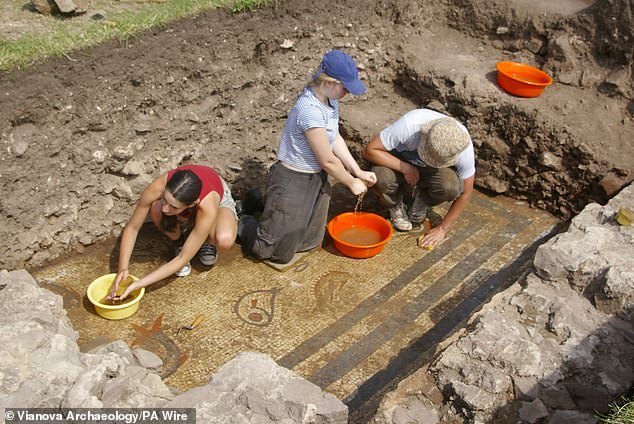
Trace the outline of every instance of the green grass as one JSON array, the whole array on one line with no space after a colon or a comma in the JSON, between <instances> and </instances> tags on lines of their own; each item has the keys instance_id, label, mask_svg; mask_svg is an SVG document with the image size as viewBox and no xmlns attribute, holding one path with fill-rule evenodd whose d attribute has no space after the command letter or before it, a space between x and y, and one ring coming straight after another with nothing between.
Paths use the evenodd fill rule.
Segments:
<instances>
[{"instance_id":1,"label":"green grass","mask_svg":"<svg viewBox=\"0 0 634 424\"><path fill-rule=\"evenodd\" d=\"M144 30L161 26L178 19L195 15L210 9L225 8L235 13L246 10L251 11L265 4L270 4L272 0L167 0L163 2L143 2L133 3L133 10L109 14L106 21L84 19L79 25L77 20L48 17L49 28L44 32L26 34L15 40L0 39L0 71L26 68L49 57L67 57L71 60L73 51L112 39L127 39Z\"/></svg>"},{"instance_id":2,"label":"green grass","mask_svg":"<svg viewBox=\"0 0 634 424\"><path fill-rule=\"evenodd\" d=\"M608 414L604 416L600 416L600 422L604 424L634 424L634 397L628 398L622 398L620 402L610 405L610 410Z\"/></svg>"}]
</instances>

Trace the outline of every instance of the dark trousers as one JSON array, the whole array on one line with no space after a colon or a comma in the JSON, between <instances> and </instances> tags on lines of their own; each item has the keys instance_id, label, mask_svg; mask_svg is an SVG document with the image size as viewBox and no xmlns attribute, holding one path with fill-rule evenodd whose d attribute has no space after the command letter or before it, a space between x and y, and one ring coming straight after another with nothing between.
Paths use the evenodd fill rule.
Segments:
<instances>
[{"instance_id":1,"label":"dark trousers","mask_svg":"<svg viewBox=\"0 0 634 424\"><path fill-rule=\"evenodd\" d=\"M279 263L288 263L297 252L308 251L320 246L324 237L331 194L331 186L325 171L310 174L294 171L277 162L271 168L267 183L265 208L259 221L254 216L244 215L239 219L238 234L244 254L259 259L267 259Z\"/></svg>"},{"instance_id":2,"label":"dark trousers","mask_svg":"<svg viewBox=\"0 0 634 424\"><path fill-rule=\"evenodd\" d=\"M440 204L447 201L453 201L463 192L464 184L454 168L441 168L417 167L420 177L416 189L420 190L423 199L428 206L432 206ZM386 167L380 166L374 166L372 170L376 174L377 182L373 187L374 192L378 195L379 203L385 207L392 207L403 201L407 195L412 196L412 193L407 192L415 188L407 184L402 173L398 172Z\"/></svg>"}]
</instances>

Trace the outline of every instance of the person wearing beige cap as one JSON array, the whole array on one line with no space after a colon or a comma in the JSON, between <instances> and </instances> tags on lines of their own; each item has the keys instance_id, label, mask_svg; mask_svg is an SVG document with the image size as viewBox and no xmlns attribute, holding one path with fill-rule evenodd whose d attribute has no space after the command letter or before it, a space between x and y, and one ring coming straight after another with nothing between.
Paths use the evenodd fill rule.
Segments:
<instances>
[{"instance_id":1,"label":"person wearing beige cap","mask_svg":"<svg viewBox=\"0 0 634 424\"><path fill-rule=\"evenodd\" d=\"M390 221L397 230L408 231L415 225L423 222L431 206L448 201L452 203L441 224L432 229L422 240L421 246L430 248L442 241L449 229L467 205L473 193L475 174L475 158L473 144L467 129L455 119L431 109L416 109L407 113L375 136L366 147L362 156L372 163L377 179L374 189L378 196L381 205L389 208ZM412 202L405 202L408 197Z\"/></svg>"}]
</instances>

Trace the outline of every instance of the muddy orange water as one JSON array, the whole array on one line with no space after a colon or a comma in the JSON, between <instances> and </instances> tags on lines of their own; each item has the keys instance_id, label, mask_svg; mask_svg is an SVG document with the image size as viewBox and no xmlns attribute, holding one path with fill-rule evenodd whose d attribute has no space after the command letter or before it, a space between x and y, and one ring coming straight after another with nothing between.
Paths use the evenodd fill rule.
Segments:
<instances>
[{"instance_id":1,"label":"muddy orange water","mask_svg":"<svg viewBox=\"0 0 634 424\"><path fill-rule=\"evenodd\" d=\"M138 295L139 294L130 294L127 298L122 301L117 298L113 299L108 298L109 294L100 299L99 302L100 304L105 305L124 305L129 303L133 301Z\"/></svg>"},{"instance_id":2,"label":"muddy orange water","mask_svg":"<svg viewBox=\"0 0 634 424\"><path fill-rule=\"evenodd\" d=\"M375 244L381 242L381 236L379 232L375 230L368 228L353 227L344 230L337 234L337 237L339 240L349 244L353 244L359 246L367 246Z\"/></svg>"}]
</instances>

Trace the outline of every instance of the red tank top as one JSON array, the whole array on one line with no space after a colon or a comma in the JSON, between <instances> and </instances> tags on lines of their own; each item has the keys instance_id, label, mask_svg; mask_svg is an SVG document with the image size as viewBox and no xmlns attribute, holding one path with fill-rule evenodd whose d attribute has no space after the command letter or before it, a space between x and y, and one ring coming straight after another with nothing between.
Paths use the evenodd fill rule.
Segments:
<instances>
[{"instance_id":1,"label":"red tank top","mask_svg":"<svg viewBox=\"0 0 634 424\"><path fill-rule=\"evenodd\" d=\"M211 192L217 192L221 200L224 194L224 191L220 177L215 170L207 166L199 165L184 165L167 172L167 180L166 182L170 180L174 173L180 170L190 170L202 181L202 188L198 200L201 201Z\"/></svg>"}]
</instances>

